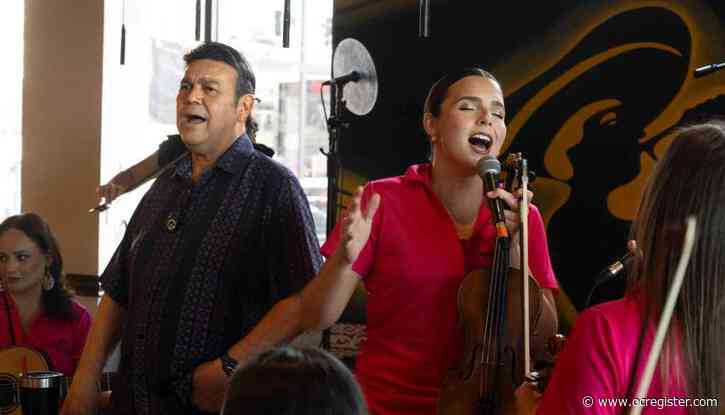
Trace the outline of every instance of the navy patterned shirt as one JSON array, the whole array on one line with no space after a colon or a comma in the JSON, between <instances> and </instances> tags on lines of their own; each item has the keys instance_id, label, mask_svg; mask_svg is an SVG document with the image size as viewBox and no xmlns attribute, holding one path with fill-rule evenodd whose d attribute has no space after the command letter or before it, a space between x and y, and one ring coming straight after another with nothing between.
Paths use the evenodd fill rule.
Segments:
<instances>
[{"instance_id":1,"label":"navy patterned shirt","mask_svg":"<svg viewBox=\"0 0 725 415\"><path fill-rule=\"evenodd\" d=\"M254 149L248 137L243 134L194 185L191 179L192 167L189 155L158 178L137 207L120 244L101 278L105 293L127 310L122 333L121 362L112 397L113 414L163 414L200 413L190 404L193 369L203 362L215 359L247 334L276 302L301 289L319 270L321 259L309 205L298 181L288 169Z\"/></svg>"}]
</instances>

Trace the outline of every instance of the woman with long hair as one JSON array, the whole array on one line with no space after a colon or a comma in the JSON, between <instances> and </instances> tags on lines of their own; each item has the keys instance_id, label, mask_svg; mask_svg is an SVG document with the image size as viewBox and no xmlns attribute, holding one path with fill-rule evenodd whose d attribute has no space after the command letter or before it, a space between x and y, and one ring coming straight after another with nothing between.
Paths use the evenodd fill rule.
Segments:
<instances>
[{"instance_id":1,"label":"woman with long hair","mask_svg":"<svg viewBox=\"0 0 725 415\"><path fill-rule=\"evenodd\" d=\"M725 345L725 323L722 317L725 308L725 127L722 122L710 122L683 128L679 131L649 180L633 228L638 254L625 298L586 309L579 317L565 347L559 357L550 382L540 402L535 392L525 385L517 391L522 412L529 413L537 406L539 414L560 413L613 414L627 412L634 403L644 406L643 412L709 414L721 413L713 399L721 398L725 381L725 359L721 356ZM648 401L635 403L634 398L653 342L654 332L666 300L683 246L686 218L692 214L697 218L698 233L656 371L647 394Z\"/></svg>"},{"instance_id":2,"label":"woman with long hair","mask_svg":"<svg viewBox=\"0 0 725 415\"><path fill-rule=\"evenodd\" d=\"M69 376L73 375L81 354L90 325L91 319L87 310L72 299L72 295L64 284L63 263L57 242L48 225L37 214L27 213L8 217L0 225L0 317L0 347L19 346L32 347L44 353L53 369Z\"/></svg>"}]
</instances>

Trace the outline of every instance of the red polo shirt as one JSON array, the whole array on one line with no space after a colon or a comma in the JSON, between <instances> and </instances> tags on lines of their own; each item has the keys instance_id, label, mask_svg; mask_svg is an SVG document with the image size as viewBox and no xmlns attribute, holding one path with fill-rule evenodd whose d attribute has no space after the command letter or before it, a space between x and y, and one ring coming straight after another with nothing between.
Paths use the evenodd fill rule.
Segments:
<instances>
[{"instance_id":1,"label":"red polo shirt","mask_svg":"<svg viewBox=\"0 0 725 415\"><path fill-rule=\"evenodd\" d=\"M460 355L462 343L461 331L457 327L457 296L459 285L468 271L491 266L496 229L489 222L491 214L484 195L471 239L460 240L449 214L432 190L430 164L411 166L403 176L373 181L366 185L363 196L363 207L374 193L381 194L381 204L374 219L370 239L353 265L353 270L362 277L368 294L367 311L367 338L356 360L356 376L362 387L372 414L435 414L440 384L447 369ZM540 213L533 205L529 217L530 270L541 286L557 291L558 285L550 262L545 231ZM332 233L322 248L323 256L331 256L339 242L339 226Z\"/></svg>"}]
</instances>

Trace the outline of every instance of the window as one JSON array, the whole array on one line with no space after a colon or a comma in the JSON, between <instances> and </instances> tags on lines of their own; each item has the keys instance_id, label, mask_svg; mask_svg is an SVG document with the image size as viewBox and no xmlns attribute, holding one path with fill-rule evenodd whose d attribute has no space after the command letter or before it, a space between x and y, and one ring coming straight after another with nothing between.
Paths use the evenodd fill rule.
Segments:
<instances>
[{"instance_id":1,"label":"window","mask_svg":"<svg viewBox=\"0 0 725 415\"><path fill-rule=\"evenodd\" d=\"M320 98L321 83L330 77L332 49L332 37L331 26L333 6L332 0L304 0L291 2L290 48L282 48L283 1L249 2L234 0L218 0L218 41L229 44L241 51L250 62L257 79L257 95L262 101L257 104L255 114L260 125L257 141L275 149L277 159L288 167L297 175L308 197L319 241L324 242L326 231L327 185L326 158L318 149L327 147L328 136Z\"/></svg>"},{"instance_id":2,"label":"window","mask_svg":"<svg viewBox=\"0 0 725 415\"><path fill-rule=\"evenodd\" d=\"M101 156L101 183L106 183L116 174L140 161L154 152L167 135L176 133L175 110L175 98L183 68L183 53L197 44L195 37L195 0L158 0L147 2L129 0L122 2L106 2L104 18L104 51ZM112 207L101 214L99 224L99 269L103 270L122 238L127 224L139 201L151 184L147 184L115 200ZM125 28L125 60L121 66L121 25Z\"/></svg>"},{"instance_id":3,"label":"window","mask_svg":"<svg viewBox=\"0 0 725 415\"><path fill-rule=\"evenodd\" d=\"M21 169L22 139L21 130L22 116L23 62L24 0L11 0L4 3L3 12L0 18L0 38L4 39L4 47L5 63L0 66L0 77L3 81L6 96L0 101L0 142L2 146L0 153L0 221L11 215L20 213L21 205Z\"/></svg>"},{"instance_id":4,"label":"window","mask_svg":"<svg viewBox=\"0 0 725 415\"><path fill-rule=\"evenodd\" d=\"M326 147L328 138L319 95L321 84L330 75L332 0L292 1L290 48L282 48L283 1L266 1L214 0L212 10L212 39L231 45L241 51L250 63L257 79L256 96L262 100L256 105L254 114L260 127L256 140L276 150L275 158L293 171L299 178L310 202L318 236L322 242L325 236L326 206L326 160L318 148ZM167 134L176 134L175 111L175 97L183 71L183 54L198 44L195 38L196 0L158 0L147 2L129 0L125 2L125 10L116 2L107 2L105 13L101 182L105 183L118 173L153 153ZM110 209L101 214L99 265L103 270L122 237L126 225L142 196L148 188L148 184L114 201ZM120 64L121 24L126 28L125 65Z\"/></svg>"}]
</instances>

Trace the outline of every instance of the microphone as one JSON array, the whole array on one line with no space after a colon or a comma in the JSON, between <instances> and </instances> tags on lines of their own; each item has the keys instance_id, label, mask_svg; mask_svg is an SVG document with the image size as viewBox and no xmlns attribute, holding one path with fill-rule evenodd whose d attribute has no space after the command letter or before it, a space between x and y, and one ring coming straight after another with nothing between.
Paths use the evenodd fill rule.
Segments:
<instances>
[{"instance_id":1,"label":"microphone","mask_svg":"<svg viewBox=\"0 0 725 415\"><path fill-rule=\"evenodd\" d=\"M696 79L701 77L722 69L725 68L725 62L719 63L706 65L695 69L693 75Z\"/></svg>"},{"instance_id":2,"label":"microphone","mask_svg":"<svg viewBox=\"0 0 725 415\"><path fill-rule=\"evenodd\" d=\"M337 77L331 80L324 81L321 85L330 85L334 84L338 85L342 85L349 82L356 82L360 80L362 75L357 71L351 71L350 73Z\"/></svg>"},{"instance_id":3,"label":"microphone","mask_svg":"<svg viewBox=\"0 0 725 415\"><path fill-rule=\"evenodd\" d=\"M484 187L486 193L497 189L496 181L501 169L501 164L494 156L486 155L480 159L477 165L479 175L483 181ZM493 199L487 198L489 203L490 208L493 214L494 219L496 226L500 229L498 225L502 225L505 230L505 221L503 201L499 198Z\"/></svg>"},{"instance_id":4,"label":"microphone","mask_svg":"<svg viewBox=\"0 0 725 415\"><path fill-rule=\"evenodd\" d=\"M629 262L633 255L631 251L627 251L624 255L601 271L599 275L594 279L594 285L597 286L610 280L620 274Z\"/></svg>"},{"instance_id":5,"label":"microphone","mask_svg":"<svg viewBox=\"0 0 725 415\"><path fill-rule=\"evenodd\" d=\"M619 275L631 261L633 257L633 253L629 250L617 260L605 268L594 278L594 282L587 295L584 307L589 307L591 302L592 296L595 290L601 285L613 279Z\"/></svg>"}]
</instances>

